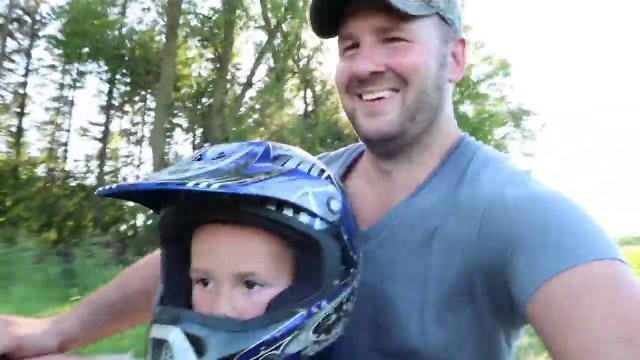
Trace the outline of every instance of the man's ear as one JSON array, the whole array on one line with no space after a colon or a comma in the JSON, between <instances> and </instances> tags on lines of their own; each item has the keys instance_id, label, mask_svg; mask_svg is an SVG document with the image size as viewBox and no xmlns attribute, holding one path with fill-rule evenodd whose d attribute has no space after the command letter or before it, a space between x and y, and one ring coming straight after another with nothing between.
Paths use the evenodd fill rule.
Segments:
<instances>
[{"instance_id":1,"label":"man's ear","mask_svg":"<svg viewBox=\"0 0 640 360\"><path fill-rule=\"evenodd\" d=\"M448 81L453 84L454 84L461 80L465 73L466 65L466 40L463 38L457 38L451 42L449 46L449 68Z\"/></svg>"}]
</instances>

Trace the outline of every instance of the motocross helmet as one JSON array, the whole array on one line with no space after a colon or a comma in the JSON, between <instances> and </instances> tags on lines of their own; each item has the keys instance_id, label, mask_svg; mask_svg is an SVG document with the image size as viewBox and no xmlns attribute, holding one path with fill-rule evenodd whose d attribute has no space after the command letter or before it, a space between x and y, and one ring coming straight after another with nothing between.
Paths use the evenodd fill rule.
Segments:
<instances>
[{"instance_id":1,"label":"motocross helmet","mask_svg":"<svg viewBox=\"0 0 640 360\"><path fill-rule=\"evenodd\" d=\"M162 258L162 284L156 300L147 342L147 359L211 360L218 359L300 359L314 354L334 341L343 331L354 303L359 267L359 252L354 241L355 227L347 199L338 179L318 159L298 148L274 142L253 141L221 144L203 148L188 159L159 171L138 182L111 185L99 188L96 195L138 203L159 214L159 229ZM272 299L263 315L247 320L237 320L194 312L192 306L192 283L189 275L191 237L196 227L209 223L230 223L257 227L278 235L290 245L295 255L295 279L289 287Z\"/></svg>"}]
</instances>

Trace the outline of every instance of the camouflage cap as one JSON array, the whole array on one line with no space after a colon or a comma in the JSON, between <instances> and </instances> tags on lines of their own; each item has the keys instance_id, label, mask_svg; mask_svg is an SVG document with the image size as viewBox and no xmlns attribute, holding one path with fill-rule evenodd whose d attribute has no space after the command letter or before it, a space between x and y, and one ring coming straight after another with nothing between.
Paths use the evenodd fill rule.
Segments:
<instances>
[{"instance_id":1,"label":"camouflage cap","mask_svg":"<svg viewBox=\"0 0 640 360\"><path fill-rule=\"evenodd\" d=\"M415 16L428 16L436 14L440 15L446 23L450 25L455 30L457 34L462 35L463 28L459 4L457 0L384 0L391 6L404 13ZM312 0L309 13L311 26L312 29L317 36L324 39L328 39L337 36L339 29L342 24L345 10L350 3L348 0Z\"/></svg>"}]
</instances>

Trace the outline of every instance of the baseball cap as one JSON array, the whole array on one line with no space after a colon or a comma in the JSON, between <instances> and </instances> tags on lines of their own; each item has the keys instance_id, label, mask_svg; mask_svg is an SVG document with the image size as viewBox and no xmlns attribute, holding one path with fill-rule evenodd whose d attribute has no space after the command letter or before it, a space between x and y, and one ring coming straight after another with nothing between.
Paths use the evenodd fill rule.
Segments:
<instances>
[{"instance_id":1,"label":"baseball cap","mask_svg":"<svg viewBox=\"0 0 640 360\"><path fill-rule=\"evenodd\" d=\"M458 34L462 34L462 23L459 5L457 0L384 0L385 2L399 11L414 16L428 16L436 14L440 15L446 23L453 27ZM337 36L339 28L342 25L345 9L352 2L348 0L312 0L310 7L310 21L313 32L320 38L327 39Z\"/></svg>"}]
</instances>

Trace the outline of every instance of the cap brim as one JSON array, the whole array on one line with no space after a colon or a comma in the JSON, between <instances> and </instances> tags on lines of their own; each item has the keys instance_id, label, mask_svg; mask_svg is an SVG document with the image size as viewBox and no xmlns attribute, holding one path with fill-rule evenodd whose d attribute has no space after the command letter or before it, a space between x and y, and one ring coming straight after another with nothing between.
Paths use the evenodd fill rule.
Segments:
<instances>
[{"instance_id":1,"label":"cap brim","mask_svg":"<svg viewBox=\"0 0 640 360\"><path fill-rule=\"evenodd\" d=\"M422 2L411 1L403 0L386 0L388 3L399 11L406 14L414 16L428 16L438 13L437 9L431 7Z\"/></svg>"},{"instance_id":2,"label":"cap brim","mask_svg":"<svg viewBox=\"0 0 640 360\"><path fill-rule=\"evenodd\" d=\"M328 39L337 36L342 20L346 6L350 3L350 1L340 0L312 0L309 14L311 27L313 31L319 38Z\"/></svg>"},{"instance_id":3,"label":"cap brim","mask_svg":"<svg viewBox=\"0 0 640 360\"><path fill-rule=\"evenodd\" d=\"M350 0L312 0L309 14L311 27L313 31L319 38L326 39L332 38L338 35L339 29L342 24L346 7L350 4ZM388 4L400 12L408 15L417 16L429 16L437 13L436 9L427 6L423 3L416 3L415 1L399 0L386 0Z\"/></svg>"}]
</instances>

